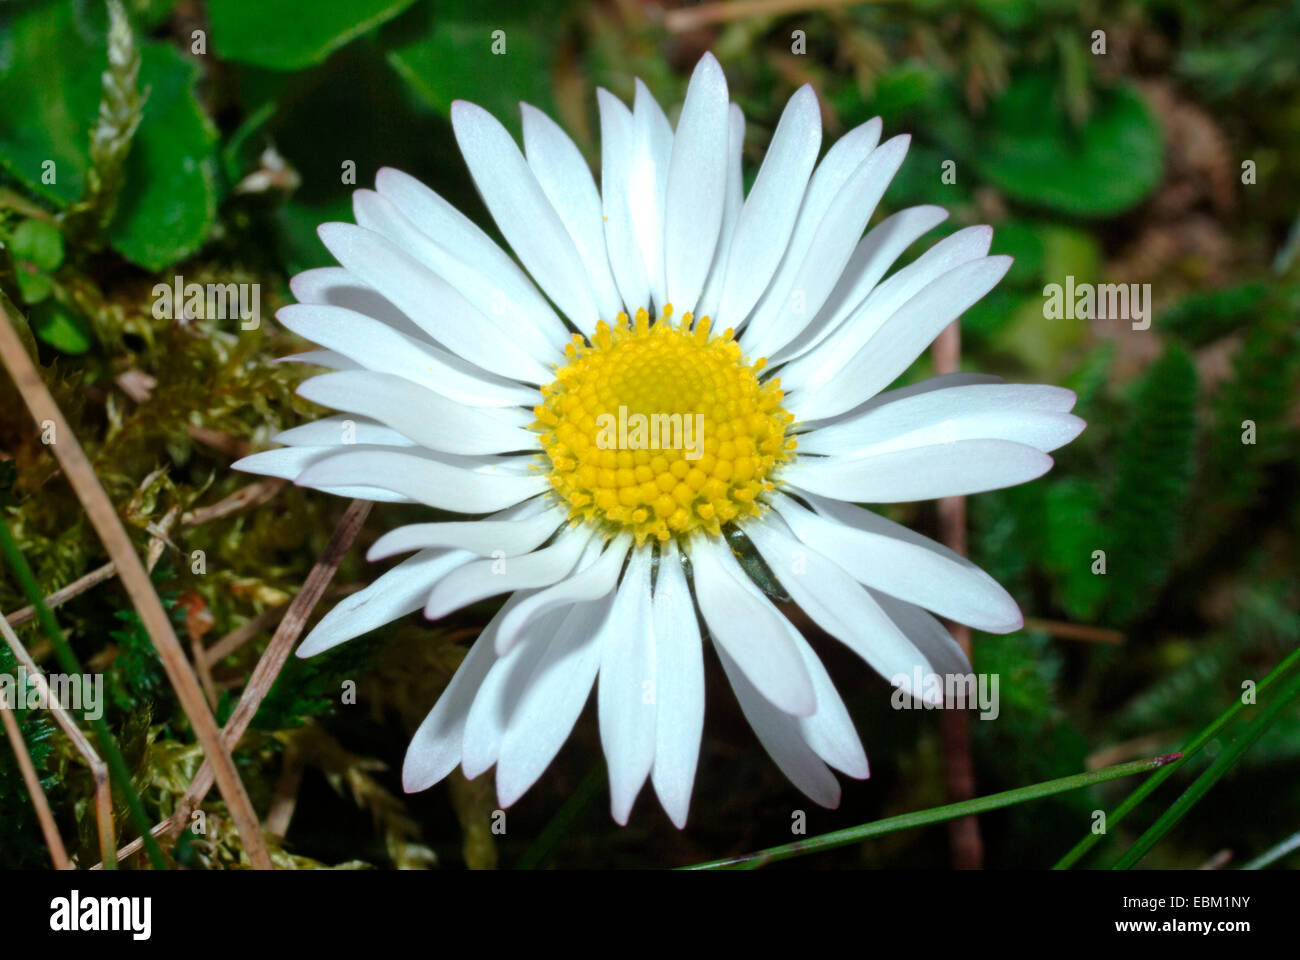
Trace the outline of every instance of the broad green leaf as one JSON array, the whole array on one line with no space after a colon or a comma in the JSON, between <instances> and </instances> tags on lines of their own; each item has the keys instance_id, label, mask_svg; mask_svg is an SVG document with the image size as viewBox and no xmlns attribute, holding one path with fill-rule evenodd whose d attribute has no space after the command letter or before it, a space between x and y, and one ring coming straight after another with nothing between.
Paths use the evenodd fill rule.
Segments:
<instances>
[{"instance_id":1,"label":"broad green leaf","mask_svg":"<svg viewBox=\"0 0 1300 960\"><path fill-rule=\"evenodd\" d=\"M31 323L37 338L66 354L77 355L86 353L91 347L93 334L87 321L65 306L52 299L47 299L33 307L31 314Z\"/></svg>"},{"instance_id":2,"label":"broad green leaf","mask_svg":"<svg viewBox=\"0 0 1300 960\"><path fill-rule=\"evenodd\" d=\"M62 235L55 226L45 221L29 219L19 224L15 230L11 239L11 248L15 256L32 264L43 271L51 271L57 269L63 261L64 253Z\"/></svg>"},{"instance_id":3,"label":"broad green leaf","mask_svg":"<svg viewBox=\"0 0 1300 960\"><path fill-rule=\"evenodd\" d=\"M975 179L973 169L955 157L951 152L922 145L914 145L888 188L881 204L891 210L918 204L936 204L949 209L969 203L971 187ZM953 182L945 182L946 171L951 171ZM953 167L945 166L951 160Z\"/></svg>"},{"instance_id":4,"label":"broad green leaf","mask_svg":"<svg viewBox=\"0 0 1300 960\"><path fill-rule=\"evenodd\" d=\"M141 86L150 90L142 121L126 163L125 182L114 218L107 230L112 247L128 259L150 270L158 270L195 252L205 239L216 215L217 192L215 182L215 129L195 98L193 86L199 70L167 44L146 44L142 50Z\"/></svg>"},{"instance_id":5,"label":"broad green leaf","mask_svg":"<svg viewBox=\"0 0 1300 960\"><path fill-rule=\"evenodd\" d=\"M554 47L547 30L525 20L505 21L492 16L481 20L459 20L436 17L429 34L388 54L389 63L419 97L440 113L449 114L452 101L460 99L476 102L516 132L520 128L519 101L551 110L551 57Z\"/></svg>"},{"instance_id":6,"label":"broad green leaf","mask_svg":"<svg viewBox=\"0 0 1300 960\"><path fill-rule=\"evenodd\" d=\"M30 263L20 262L16 264L15 277L22 302L29 305L33 305L43 301L53 292L53 283L47 275L36 270Z\"/></svg>"},{"instance_id":7,"label":"broad green leaf","mask_svg":"<svg viewBox=\"0 0 1300 960\"><path fill-rule=\"evenodd\" d=\"M333 51L391 19L410 6L413 0L314 0L306 6L299 0L208 0L214 50L223 58L279 70L294 70L320 63Z\"/></svg>"},{"instance_id":8,"label":"broad green leaf","mask_svg":"<svg viewBox=\"0 0 1300 960\"><path fill-rule=\"evenodd\" d=\"M75 202L82 193L88 161L89 138L100 95L100 72L106 64L106 45L102 22L91 25L75 15L71 2L7 6L6 16L0 19L0 141L0 165L37 195L62 206Z\"/></svg>"},{"instance_id":9,"label":"broad green leaf","mask_svg":"<svg viewBox=\"0 0 1300 960\"><path fill-rule=\"evenodd\" d=\"M1072 126L1060 102L1051 78L1036 74L1018 79L993 105L989 122L979 134L969 153L982 175L1017 200L1076 216L1097 217L1118 215L1142 200L1158 183L1162 173L1163 140L1155 119L1134 90L1124 86L1096 92L1094 110L1082 128Z\"/></svg>"},{"instance_id":10,"label":"broad green leaf","mask_svg":"<svg viewBox=\"0 0 1300 960\"><path fill-rule=\"evenodd\" d=\"M0 26L0 165L36 194L62 207L82 198L89 164L88 147L101 96L101 74L107 63L104 17L99 7L63 1L25 6ZM217 134L194 97L193 86L199 69L166 43L146 43L141 46L140 86L149 92L125 167L125 181L107 237L112 247L128 259L148 269L159 269L194 252L206 237L216 211L212 153Z\"/></svg>"}]
</instances>

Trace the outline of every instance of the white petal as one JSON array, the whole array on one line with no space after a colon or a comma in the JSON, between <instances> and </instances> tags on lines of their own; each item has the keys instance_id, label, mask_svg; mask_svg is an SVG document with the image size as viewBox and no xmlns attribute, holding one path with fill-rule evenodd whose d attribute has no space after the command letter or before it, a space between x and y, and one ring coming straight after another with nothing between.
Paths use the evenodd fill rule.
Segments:
<instances>
[{"instance_id":1,"label":"white petal","mask_svg":"<svg viewBox=\"0 0 1300 960\"><path fill-rule=\"evenodd\" d=\"M498 761L506 727L524 695L534 670L552 641L552 634L562 623L566 613L562 612L545 619L532 642L519 645L507 655L497 657L474 699L465 722L462 743L462 763L464 776L474 780ZM521 592L512 595L492 622L484 637L494 651L500 623L526 594Z\"/></svg>"},{"instance_id":2,"label":"white petal","mask_svg":"<svg viewBox=\"0 0 1300 960\"><path fill-rule=\"evenodd\" d=\"M967 439L853 457L802 457L782 471L782 482L841 501L882 503L915 501L966 495L999 489L1033 480L1051 470L1052 457L1033 447L1004 440Z\"/></svg>"},{"instance_id":3,"label":"white petal","mask_svg":"<svg viewBox=\"0 0 1300 960\"><path fill-rule=\"evenodd\" d=\"M598 89L597 95L601 124L601 155L602 165L601 188L607 254L613 274L627 312L633 316L637 309L650 306L649 282L638 238L633 223L631 211L631 173L636 145L632 114L624 104L606 90ZM592 332L594 326L583 329L586 334Z\"/></svg>"},{"instance_id":4,"label":"white petal","mask_svg":"<svg viewBox=\"0 0 1300 960\"><path fill-rule=\"evenodd\" d=\"M726 81L720 66L711 53L704 54L693 72L674 138L668 178L664 243L668 297L679 314L695 310L715 253L723 215L727 178L728 128L728 98Z\"/></svg>"},{"instance_id":5,"label":"white petal","mask_svg":"<svg viewBox=\"0 0 1300 960\"><path fill-rule=\"evenodd\" d=\"M745 526L745 531L773 573L792 598L821 628L854 651L875 671L888 680L902 674L910 677L918 666L924 673L934 672L932 664L874 598L840 566L823 554L796 538L778 514ZM819 712L823 701L818 691Z\"/></svg>"},{"instance_id":6,"label":"white petal","mask_svg":"<svg viewBox=\"0 0 1300 960\"><path fill-rule=\"evenodd\" d=\"M275 358L268 362L273 364L284 363L296 363L321 366L336 370L351 370L364 369L359 363L335 351L325 350L311 350Z\"/></svg>"},{"instance_id":7,"label":"white petal","mask_svg":"<svg viewBox=\"0 0 1300 960\"><path fill-rule=\"evenodd\" d=\"M695 313L701 317L716 317L721 301L736 224L745 199L742 160L745 129L745 119L740 107L733 103L729 109L729 135L727 183L723 216L717 249L705 286Z\"/></svg>"},{"instance_id":8,"label":"white petal","mask_svg":"<svg viewBox=\"0 0 1300 960\"><path fill-rule=\"evenodd\" d=\"M440 582L430 595L424 611L429 619L438 619L469 604L503 593L524 589L545 587L557 582L574 568L594 530L585 525L563 529L551 545L520 557L475 560Z\"/></svg>"},{"instance_id":9,"label":"white petal","mask_svg":"<svg viewBox=\"0 0 1300 960\"><path fill-rule=\"evenodd\" d=\"M612 597L577 605L568 612L533 673L505 731L496 772L498 799L502 807L508 807L527 791L552 761L571 731L589 695L600 662L601 632L612 602Z\"/></svg>"},{"instance_id":10,"label":"white petal","mask_svg":"<svg viewBox=\"0 0 1300 960\"><path fill-rule=\"evenodd\" d=\"M497 637L498 654L505 655L525 634L533 632L533 625L538 618L554 610L577 603L595 601L608 595L615 587L632 539L629 535L621 535L610 543L599 558L578 572L534 594L512 611L503 623Z\"/></svg>"},{"instance_id":11,"label":"white petal","mask_svg":"<svg viewBox=\"0 0 1300 960\"><path fill-rule=\"evenodd\" d=\"M773 505L801 541L828 557L863 584L989 633L1010 633L1023 627L1023 620L1014 600L994 579L965 558L927 538L870 511L812 495L805 496L818 512L814 514L781 493L772 498Z\"/></svg>"},{"instance_id":12,"label":"white petal","mask_svg":"<svg viewBox=\"0 0 1300 960\"><path fill-rule=\"evenodd\" d=\"M458 402L478 406L534 406L541 398L537 390L492 374L433 344L425 336L411 337L378 320L345 308L320 305L295 304L279 309L277 318L286 328L355 361L349 367L397 375ZM280 359L301 361L302 354Z\"/></svg>"},{"instance_id":13,"label":"white petal","mask_svg":"<svg viewBox=\"0 0 1300 960\"><path fill-rule=\"evenodd\" d=\"M387 572L361 590L344 598L327 613L298 648L297 655L304 658L315 655L420 609L433 586L443 577L471 559L473 555L466 551L431 550L418 553Z\"/></svg>"},{"instance_id":14,"label":"white petal","mask_svg":"<svg viewBox=\"0 0 1300 960\"><path fill-rule=\"evenodd\" d=\"M461 762L463 733L470 708L489 670L496 661L490 634L493 626L491 622L469 649L456 672L432 709L418 728L406 752L402 773L403 789L409 793L427 789L443 779Z\"/></svg>"},{"instance_id":15,"label":"white petal","mask_svg":"<svg viewBox=\"0 0 1300 960\"><path fill-rule=\"evenodd\" d=\"M484 109L465 101L454 101L450 112L455 136L480 194L508 243L542 289L578 327L592 328L599 317L578 252L560 219L506 128Z\"/></svg>"},{"instance_id":16,"label":"white petal","mask_svg":"<svg viewBox=\"0 0 1300 960\"><path fill-rule=\"evenodd\" d=\"M775 276L750 316L755 316L762 311L781 311L788 305L795 274L802 268L808 252L826 216L831 209L842 189L875 148L880 136L881 124L879 117L850 131L833 144L811 178L784 256ZM728 318L726 323L739 331L748 318Z\"/></svg>"},{"instance_id":17,"label":"white petal","mask_svg":"<svg viewBox=\"0 0 1300 960\"><path fill-rule=\"evenodd\" d=\"M797 718L799 729L805 740L818 756L831 766L856 780L869 777L869 768L866 755L850 716L821 661L796 628L789 624L789 632L812 679L817 698L817 710L812 716Z\"/></svg>"},{"instance_id":18,"label":"white petal","mask_svg":"<svg viewBox=\"0 0 1300 960\"><path fill-rule=\"evenodd\" d=\"M409 336L428 342L426 332L372 287L364 283L343 267L326 267L306 270L294 276L289 282L292 293L301 304L339 307L373 318Z\"/></svg>"},{"instance_id":19,"label":"white petal","mask_svg":"<svg viewBox=\"0 0 1300 960\"><path fill-rule=\"evenodd\" d=\"M672 128L657 101L640 79L636 79L633 112L634 146L629 180L630 211L634 230L639 238L643 261L657 311L661 311L667 301L664 252L665 211L669 168L674 136Z\"/></svg>"},{"instance_id":20,"label":"white petal","mask_svg":"<svg viewBox=\"0 0 1300 960\"><path fill-rule=\"evenodd\" d=\"M869 591L882 609L924 655L930 666L931 671L940 675L969 674L972 669L969 659L947 628L937 619L922 608L877 591Z\"/></svg>"},{"instance_id":21,"label":"white petal","mask_svg":"<svg viewBox=\"0 0 1300 960\"><path fill-rule=\"evenodd\" d=\"M960 386L979 384L1000 384L1005 382L999 376L966 372L954 372L930 377L908 385L883 392L850 411L832 417L799 423L801 443L803 438L820 429L852 421L879 407L913 395Z\"/></svg>"},{"instance_id":22,"label":"white petal","mask_svg":"<svg viewBox=\"0 0 1300 960\"><path fill-rule=\"evenodd\" d=\"M783 368L782 380L787 389L818 388L846 365L864 345L876 335L885 322L910 300L955 268L978 260L987 254L992 241L992 229L986 226L975 226L959 230L935 244L913 262L897 272L868 295L817 347Z\"/></svg>"},{"instance_id":23,"label":"white petal","mask_svg":"<svg viewBox=\"0 0 1300 960\"><path fill-rule=\"evenodd\" d=\"M785 628L786 620L765 598L750 591L747 575L740 568L726 543L708 536L699 536L688 542L687 551L692 563L697 600L711 635L719 647L725 648L761 693L784 712L801 716L811 715L816 710L816 698L811 681L800 657Z\"/></svg>"},{"instance_id":24,"label":"white petal","mask_svg":"<svg viewBox=\"0 0 1300 960\"><path fill-rule=\"evenodd\" d=\"M985 258L957 267L924 289L896 311L841 369L823 383L795 387L787 407L798 419L809 420L833 416L851 409L869 399L904 372L941 331L993 288L1009 269L1011 257L999 256ZM833 339L829 337L823 347L828 347Z\"/></svg>"},{"instance_id":25,"label":"white petal","mask_svg":"<svg viewBox=\"0 0 1300 960\"><path fill-rule=\"evenodd\" d=\"M887 218L869 231L856 247L839 280L819 312L802 334L784 347L773 358L773 362L781 362L804 353L837 329L862 303L894 262L914 241L947 218L947 211L938 206L918 206L903 210Z\"/></svg>"},{"instance_id":26,"label":"white petal","mask_svg":"<svg viewBox=\"0 0 1300 960\"><path fill-rule=\"evenodd\" d=\"M367 370L325 373L302 382L296 392L304 398L328 407L365 416L385 424L430 450L463 455L480 455L538 449L539 445L536 433L523 429L533 418L518 408L473 407L454 401L399 376Z\"/></svg>"},{"instance_id":27,"label":"white petal","mask_svg":"<svg viewBox=\"0 0 1300 960\"><path fill-rule=\"evenodd\" d=\"M297 481L308 468L332 455L337 454L337 448L326 447L294 446L265 451L245 457L232 464L232 468L239 471ZM307 484L332 495L378 502L413 503L413 499L399 493L361 482L353 484Z\"/></svg>"},{"instance_id":28,"label":"white petal","mask_svg":"<svg viewBox=\"0 0 1300 960\"><path fill-rule=\"evenodd\" d=\"M931 390L877 405L830 425L815 428L800 436L798 453L857 457L870 456L933 444L975 439L1000 439L1028 445L1047 453L1073 440L1083 428L1083 421L1065 412L1074 404L1074 392L1049 385L978 384Z\"/></svg>"},{"instance_id":29,"label":"white petal","mask_svg":"<svg viewBox=\"0 0 1300 960\"><path fill-rule=\"evenodd\" d=\"M648 544L634 551L609 613L609 628L602 643L597 696L600 736L609 774L612 818L621 825L627 824L634 801L650 772L656 744L657 684L655 643L651 618L651 563L654 549Z\"/></svg>"},{"instance_id":30,"label":"white petal","mask_svg":"<svg viewBox=\"0 0 1300 960\"><path fill-rule=\"evenodd\" d=\"M369 419L341 414L323 418L281 432L272 438L275 442L300 447L331 447L356 444L408 447L415 445L413 441L392 429Z\"/></svg>"},{"instance_id":31,"label":"white petal","mask_svg":"<svg viewBox=\"0 0 1300 960\"><path fill-rule=\"evenodd\" d=\"M745 350L752 355L772 356L800 333L818 312L842 274L877 204L906 155L910 137L899 135L875 150L850 177L835 198L808 246L799 267L790 273L784 291L774 289L755 313L745 333Z\"/></svg>"},{"instance_id":32,"label":"white petal","mask_svg":"<svg viewBox=\"0 0 1300 960\"><path fill-rule=\"evenodd\" d=\"M525 519L493 519L416 524L399 527L381 536L368 551L366 559L374 561L414 550L442 547L467 550L481 557L490 556L499 551L503 557L516 556L531 551L545 541L565 519L566 509L555 505ZM539 497L520 506L543 502Z\"/></svg>"},{"instance_id":33,"label":"white petal","mask_svg":"<svg viewBox=\"0 0 1300 960\"><path fill-rule=\"evenodd\" d=\"M735 227L719 318L724 325L730 325L746 316L767 287L786 250L819 150L821 139L821 117L816 95L810 84L805 84L789 99Z\"/></svg>"},{"instance_id":34,"label":"white petal","mask_svg":"<svg viewBox=\"0 0 1300 960\"><path fill-rule=\"evenodd\" d=\"M373 484L433 507L465 513L487 513L502 509L549 489L545 476L520 474L503 464L488 464L479 468L467 468L468 458L377 448L352 448L339 452L331 452L310 465L294 479L298 485L318 488Z\"/></svg>"},{"instance_id":35,"label":"white petal","mask_svg":"<svg viewBox=\"0 0 1300 960\"><path fill-rule=\"evenodd\" d=\"M509 303L524 311L524 319L543 333L549 341L562 347L568 336L564 324L519 266L478 226L438 194L414 178L392 168L380 168L376 178L376 189L399 209L427 235L458 258L463 266L454 277L446 278L455 285L470 273L497 286L503 303Z\"/></svg>"},{"instance_id":36,"label":"white petal","mask_svg":"<svg viewBox=\"0 0 1300 960\"><path fill-rule=\"evenodd\" d=\"M519 344L543 364L563 362L563 346L567 339L566 331L551 310L541 315L544 324L538 324L538 314L529 308L530 294L508 283L503 285L496 274L482 270L445 245L447 238L432 238L423 231L391 200L375 191L359 190L353 193L354 216L358 225L385 236L455 288L502 336Z\"/></svg>"},{"instance_id":37,"label":"white petal","mask_svg":"<svg viewBox=\"0 0 1300 960\"><path fill-rule=\"evenodd\" d=\"M671 540L661 545L652 611L657 673L655 693L658 705L655 752L651 777L657 796L673 823L680 829L685 827L699 756L704 721L705 687L702 644L698 622L676 546Z\"/></svg>"},{"instance_id":38,"label":"white petal","mask_svg":"<svg viewBox=\"0 0 1300 960\"><path fill-rule=\"evenodd\" d=\"M840 788L838 782L827 766L808 745L796 719L773 706L750 682L745 671L720 646L715 648L744 715L762 744L784 775L800 790L820 805L830 809L838 808L840 799Z\"/></svg>"},{"instance_id":39,"label":"white petal","mask_svg":"<svg viewBox=\"0 0 1300 960\"><path fill-rule=\"evenodd\" d=\"M347 268L390 300L436 341L473 364L504 377L532 383L548 383L552 378L551 372L523 349L501 334L451 285L382 235L351 224L328 223L320 226L317 231L326 247Z\"/></svg>"},{"instance_id":40,"label":"white petal","mask_svg":"<svg viewBox=\"0 0 1300 960\"><path fill-rule=\"evenodd\" d=\"M600 316L612 319L623 307L614 281L606 249L601 198L590 170L578 148L560 126L543 112L527 104L522 104L523 134L527 161L548 199L565 226L582 260Z\"/></svg>"}]
</instances>

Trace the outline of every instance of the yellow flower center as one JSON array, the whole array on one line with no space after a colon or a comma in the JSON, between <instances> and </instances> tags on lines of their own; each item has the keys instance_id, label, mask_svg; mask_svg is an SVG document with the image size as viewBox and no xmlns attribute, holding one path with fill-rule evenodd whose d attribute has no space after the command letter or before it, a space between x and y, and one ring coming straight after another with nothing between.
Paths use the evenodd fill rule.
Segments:
<instances>
[{"instance_id":1,"label":"yellow flower center","mask_svg":"<svg viewBox=\"0 0 1300 960\"><path fill-rule=\"evenodd\" d=\"M569 361L556 369L556 380L541 389L545 401L533 409L544 452L541 458L554 492L569 505L571 519L597 523L609 534L631 530L639 544L651 535L662 541L702 529L717 535L723 525L762 513L758 495L773 488L772 472L792 458L796 440L785 432L794 417L783 409L779 379L758 382L765 359L747 363L730 329L711 337L708 317L695 322L688 312L675 324L668 304L653 325L644 309L638 311L634 325L621 313L613 327L601 320L591 341L577 334L564 350Z\"/></svg>"}]
</instances>

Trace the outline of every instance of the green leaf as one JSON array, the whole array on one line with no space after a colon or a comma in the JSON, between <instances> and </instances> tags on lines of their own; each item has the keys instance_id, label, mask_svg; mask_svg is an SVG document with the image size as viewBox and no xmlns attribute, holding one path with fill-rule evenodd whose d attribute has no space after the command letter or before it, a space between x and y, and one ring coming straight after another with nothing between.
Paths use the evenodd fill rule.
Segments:
<instances>
[{"instance_id":1,"label":"green leaf","mask_svg":"<svg viewBox=\"0 0 1300 960\"><path fill-rule=\"evenodd\" d=\"M208 0L214 49L224 58L278 70L294 70L320 63L335 50L393 18L410 6L413 0L314 0L306 10L300 0Z\"/></svg>"},{"instance_id":2,"label":"green leaf","mask_svg":"<svg viewBox=\"0 0 1300 960\"><path fill-rule=\"evenodd\" d=\"M881 204L891 209L930 203L952 208L969 202L973 177L970 168L958 162L955 171L955 183L944 183L945 161L955 161L953 152L916 144L910 149L907 160L900 168L887 189Z\"/></svg>"},{"instance_id":3,"label":"green leaf","mask_svg":"<svg viewBox=\"0 0 1300 960\"><path fill-rule=\"evenodd\" d=\"M46 274L36 271L30 264L18 263L15 272L15 277L21 298L24 303L30 305L37 304L49 297L53 290L53 283Z\"/></svg>"},{"instance_id":4,"label":"green leaf","mask_svg":"<svg viewBox=\"0 0 1300 960\"><path fill-rule=\"evenodd\" d=\"M1096 92L1095 108L1082 128L1073 127L1059 101L1051 78L1032 74L1015 81L991 108L991 122L977 137L969 155L983 176L1017 200L1069 214L1088 217L1114 216L1141 201L1158 183L1162 173L1163 143L1156 121L1138 95L1128 87Z\"/></svg>"},{"instance_id":5,"label":"green leaf","mask_svg":"<svg viewBox=\"0 0 1300 960\"><path fill-rule=\"evenodd\" d=\"M30 219L22 221L15 230L11 239L11 249L18 258L29 262L43 271L53 271L62 264L64 255L62 235L54 225L44 221Z\"/></svg>"},{"instance_id":6,"label":"green leaf","mask_svg":"<svg viewBox=\"0 0 1300 960\"><path fill-rule=\"evenodd\" d=\"M143 118L125 166L125 184L120 194L116 214L107 231L112 246L127 259L150 270L159 270L194 253L205 240L216 215L215 157L216 131L197 101L193 88L199 69L166 44L146 43L142 52L141 87L149 90Z\"/></svg>"},{"instance_id":7,"label":"green leaf","mask_svg":"<svg viewBox=\"0 0 1300 960\"><path fill-rule=\"evenodd\" d=\"M36 194L65 208L83 197L90 163L89 144L101 97L101 75L107 63L105 21L101 8L61 0L19 8L0 28L0 165ZM193 95L198 68L165 43L142 44L141 87L150 91L125 167L125 183L107 236L111 246L128 259L148 269L159 269L194 252L203 243L215 215L216 197L212 154L217 134Z\"/></svg>"},{"instance_id":8,"label":"green leaf","mask_svg":"<svg viewBox=\"0 0 1300 960\"><path fill-rule=\"evenodd\" d=\"M515 131L520 130L519 104L520 100L547 110L551 105L551 54L555 48L551 38L554 25L538 24L523 19L507 20L494 16L481 19L453 19L439 16L424 37L389 53L388 62L418 96L431 107L448 116L453 100L464 99L478 104Z\"/></svg>"},{"instance_id":9,"label":"green leaf","mask_svg":"<svg viewBox=\"0 0 1300 960\"><path fill-rule=\"evenodd\" d=\"M92 332L88 322L67 307L53 300L45 299L33 308L31 316L33 330L39 339L63 353L70 355L80 355L88 352L92 344Z\"/></svg>"},{"instance_id":10,"label":"green leaf","mask_svg":"<svg viewBox=\"0 0 1300 960\"><path fill-rule=\"evenodd\" d=\"M30 4L8 12L0 22L0 155L0 165L39 196L63 206L81 197L88 160L89 135L100 95L100 70L106 63L104 32L76 17L71 2L52 4Z\"/></svg>"}]
</instances>

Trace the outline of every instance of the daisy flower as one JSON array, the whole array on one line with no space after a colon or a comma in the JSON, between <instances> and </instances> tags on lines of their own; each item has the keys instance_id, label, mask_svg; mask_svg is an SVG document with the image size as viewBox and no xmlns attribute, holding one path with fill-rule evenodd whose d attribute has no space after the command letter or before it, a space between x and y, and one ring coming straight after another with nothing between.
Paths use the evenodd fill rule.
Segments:
<instances>
[{"instance_id":1,"label":"daisy flower","mask_svg":"<svg viewBox=\"0 0 1300 960\"><path fill-rule=\"evenodd\" d=\"M933 205L904 209L862 234L910 143L905 135L882 142L879 118L849 131L818 160L822 139L819 106L810 86L790 98L747 196L740 170L745 121L712 54L695 67L676 128L639 80L632 109L602 89L600 187L571 139L542 111L523 105L523 151L496 118L469 102L454 103L451 126L475 184L514 257L435 192L392 168L354 195L355 224L325 223L318 233L341 267L305 271L290 284L299 302L277 313L284 326L324 348L292 358L332 369L300 384L301 396L342 413L280 433L281 448L244 458L235 467L346 497L424 505L467 518L397 527L375 542L368 559L411 556L329 611L297 651L308 657L420 609L434 621L477 601L507 595L410 743L402 776L407 791L427 789L459 766L473 779L494 766L499 802L509 807L537 780L563 745L594 687L614 820L624 824L647 779L674 824L685 825L702 737L706 635L755 734L784 774L816 803L834 808L841 790L832 769L865 779L868 760L844 704L812 647L750 577L734 551L760 557L777 582L817 625L899 686L914 674L968 673L969 663L934 613L983 631L1010 633L1024 622L1010 594L965 558L859 505L977 493L1030 480L1051 468L1050 452L1080 432L1071 391L958 373L883 393L939 332L999 282L1011 260L988 254L992 233L985 225L956 231L886 279L899 254L947 216Z\"/></svg>"}]
</instances>

